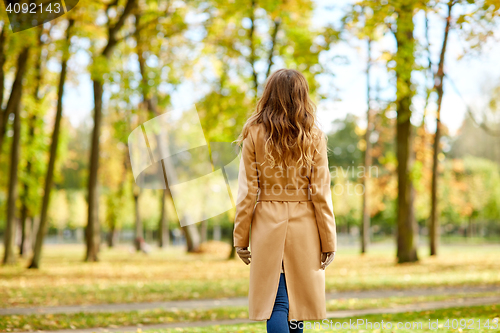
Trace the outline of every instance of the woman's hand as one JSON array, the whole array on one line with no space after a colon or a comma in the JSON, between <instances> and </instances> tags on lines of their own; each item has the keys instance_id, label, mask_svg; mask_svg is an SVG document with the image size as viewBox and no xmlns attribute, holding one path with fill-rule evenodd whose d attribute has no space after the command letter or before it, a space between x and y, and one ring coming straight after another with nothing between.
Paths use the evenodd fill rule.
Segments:
<instances>
[{"instance_id":1,"label":"woman's hand","mask_svg":"<svg viewBox=\"0 0 500 333\"><path fill-rule=\"evenodd\" d=\"M250 252L247 247L240 247L236 246L236 252L240 258L246 265L250 264L251 253Z\"/></svg>"},{"instance_id":2,"label":"woman's hand","mask_svg":"<svg viewBox=\"0 0 500 333\"><path fill-rule=\"evenodd\" d=\"M323 252L321 255L321 269L325 270L331 263L333 261L335 256L335 252Z\"/></svg>"}]
</instances>

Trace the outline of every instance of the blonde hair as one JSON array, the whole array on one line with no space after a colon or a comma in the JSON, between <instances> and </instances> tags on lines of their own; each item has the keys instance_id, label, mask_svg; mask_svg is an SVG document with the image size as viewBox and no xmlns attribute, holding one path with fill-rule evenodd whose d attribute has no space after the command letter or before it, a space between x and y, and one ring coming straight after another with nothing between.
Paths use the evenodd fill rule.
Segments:
<instances>
[{"instance_id":1,"label":"blonde hair","mask_svg":"<svg viewBox=\"0 0 500 333\"><path fill-rule=\"evenodd\" d=\"M290 69L280 69L271 74L267 80L262 96L259 100L255 110L244 125L242 132L236 142L240 145L247 136L251 126L257 124L263 124L266 130L265 154L267 160L272 167L276 166L281 168L291 165L294 160L297 166L309 168L313 165L313 143L321 132L316 130L316 107L309 97L309 86L303 74L296 70Z\"/></svg>"}]
</instances>

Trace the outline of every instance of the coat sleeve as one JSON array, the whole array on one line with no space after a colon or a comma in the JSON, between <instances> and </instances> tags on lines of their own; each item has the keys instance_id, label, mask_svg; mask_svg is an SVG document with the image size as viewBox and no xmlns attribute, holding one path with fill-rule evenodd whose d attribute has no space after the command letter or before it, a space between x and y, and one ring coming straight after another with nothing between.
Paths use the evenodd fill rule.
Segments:
<instances>
[{"instance_id":1,"label":"coat sleeve","mask_svg":"<svg viewBox=\"0 0 500 333\"><path fill-rule=\"evenodd\" d=\"M319 234L321 242L321 248L322 252L331 252L336 251L337 240L336 239L336 230L335 217L333 211L332 197L330 185L331 178L328 164L326 138L322 137L319 142L313 158L314 163L312 167L311 178L311 199L314 207Z\"/></svg>"},{"instance_id":2,"label":"coat sleeve","mask_svg":"<svg viewBox=\"0 0 500 333\"><path fill-rule=\"evenodd\" d=\"M255 146L250 130L249 135L244 139L241 155L241 159L239 167L238 182L238 193L236 205L236 209L234 227L234 246L245 247L249 247L249 232L258 190L258 180L257 165L255 153Z\"/></svg>"}]
</instances>

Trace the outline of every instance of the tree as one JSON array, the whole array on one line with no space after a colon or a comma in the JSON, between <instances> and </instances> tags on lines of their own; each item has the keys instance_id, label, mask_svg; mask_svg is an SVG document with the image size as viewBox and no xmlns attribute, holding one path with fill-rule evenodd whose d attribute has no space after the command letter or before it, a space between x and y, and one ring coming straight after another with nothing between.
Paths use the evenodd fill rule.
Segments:
<instances>
[{"instance_id":1,"label":"tree","mask_svg":"<svg viewBox=\"0 0 500 333\"><path fill-rule=\"evenodd\" d=\"M396 147L398 186L397 225L397 254L398 262L409 262L418 260L416 252L416 239L417 227L414 215L413 200L415 193L412 183L411 173L413 166L413 160L411 144L412 138L412 126L410 121L412 98L414 94L414 88L411 81L411 76L415 63L415 47L416 43L413 34L414 25L413 16L416 8L419 4L414 0L394 0L385 4L371 1L359 1L352 5L351 9L343 19L346 28L351 30L358 31L358 35L365 36L371 38L381 33L391 32L396 39L397 50L391 57L395 64L394 70L396 78L396 99L394 104L397 113L396 134ZM364 208L363 224L368 224L368 214ZM362 235L362 252L365 243L367 235ZM365 160L365 164L372 161Z\"/></svg>"},{"instance_id":2,"label":"tree","mask_svg":"<svg viewBox=\"0 0 500 333\"><path fill-rule=\"evenodd\" d=\"M65 84L67 73L67 64L69 57L69 47L72 28L74 24L74 20L70 18L66 30L66 44L62 50L61 67L57 97L57 106L54 126L50 151L49 163L46 175L44 195L41 209L40 220L32 259L28 268L39 268L44 238L47 231L47 215L53 183L55 166L57 155L57 151L59 143L60 131L63 107L64 84Z\"/></svg>"},{"instance_id":3,"label":"tree","mask_svg":"<svg viewBox=\"0 0 500 333\"><path fill-rule=\"evenodd\" d=\"M447 5L448 9L448 14L446 20L443 42L441 49L440 58L437 72L435 76L435 83L434 87L438 95L436 117L436 128L434 137L433 158L432 174L431 197L431 208L429 230L430 251L430 255L437 255L437 250L439 235L439 225L437 209L437 192L438 170L438 157L440 150L441 126L441 108L443 96L444 65L446 50L451 23L452 8L456 2L454 0L450 0Z\"/></svg>"},{"instance_id":4,"label":"tree","mask_svg":"<svg viewBox=\"0 0 500 333\"><path fill-rule=\"evenodd\" d=\"M370 206L369 187L370 189L369 171L372 163L371 150L372 117L371 113L372 113L370 102L371 102L370 91L370 77L371 55L371 40L369 37L367 42L368 58L366 71L367 85L367 113L366 117L367 123L364 141L365 141L364 160L364 165L365 173L363 179L363 202L362 211L363 215L362 217L361 240L361 253L366 253L368 245L370 241Z\"/></svg>"},{"instance_id":5,"label":"tree","mask_svg":"<svg viewBox=\"0 0 500 333\"><path fill-rule=\"evenodd\" d=\"M167 7L166 14L162 14L162 22L161 31L158 31L157 25L152 25L148 22L156 22L159 16L157 8L149 7L147 12L140 7L135 16L135 29L134 36L136 40L136 50L141 78L140 85L140 94L143 99L138 112L147 112L149 119L161 115L157 105L158 95L158 90L150 84L148 79L154 72L146 66L146 55L155 55L161 59L162 44L172 38L184 31L187 27L183 16L184 12L179 8L172 10L174 8ZM166 188L162 192L161 209L158 229L160 237L160 245L168 244L168 235L169 231L167 222L165 201L168 197L172 201L172 196L166 176L164 179ZM182 228L186 238L188 252L198 252L200 244L200 236L197 227L191 224ZM158 33L163 34L162 43L155 43L155 47L145 47L145 43L144 36L154 35L158 36ZM136 234L141 233L141 224L137 215L136 226ZM163 169L165 161L161 161ZM136 186L134 192L139 191ZM136 205L137 213L138 215L138 205ZM154 78L160 75L153 75Z\"/></svg>"},{"instance_id":6,"label":"tree","mask_svg":"<svg viewBox=\"0 0 500 333\"><path fill-rule=\"evenodd\" d=\"M447 3L447 12L446 23L444 29L444 36L440 52L439 62L437 70L434 76L434 89L437 94L436 128L434 137L433 154L432 179L431 196L431 208L429 228L429 237L430 255L437 255L439 232L438 195L438 171L440 148L440 142L442 129L441 118L441 106L444 93L443 84L445 76L444 65L449 33L455 19L452 15L452 10L455 5L463 3L461 0L449 0ZM500 4L486 0L473 3L472 11L468 12L465 8L463 12L456 20L457 26L462 27L462 35L465 31L465 39L471 41L471 50L479 51L487 38L491 36L493 29L497 26L496 22L499 15ZM481 22L479 31L469 30L468 26L474 21ZM490 130L484 123L481 127L485 130ZM466 2L464 8L469 6L471 2ZM479 43L475 44L476 39Z\"/></svg>"},{"instance_id":7,"label":"tree","mask_svg":"<svg viewBox=\"0 0 500 333\"><path fill-rule=\"evenodd\" d=\"M397 257L399 263L408 262L413 262L418 260L416 248L417 242L417 227L414 212L413 200L414 192L411 176L411 139L412 135L410 118L412 112L411 108L414 91L411 80L411 76L415 61L415 40L413 34L414 26L413 19L415 4L413 0L404 0L397 2L395 9L397 16L396 22L397 26L394 32L397 44L397 50L395 55L396 89L397 87L396 100L397 117L396 136L398 167L398 200L397 223L398 232L397 237Z\"/></svg>"},{"instance_id":8,"label":"tree","mask_svg":"<svg viewBox=\"0 0 500 333\"><path fill-rule=\"evenodd\" d=\"M13 129L14 131L11 148L9 180L6 229L4 239L4 243L5 249L3 261L4 264L12 264L16 261L14 249L14 244L16 229L15 217L16 203L18 196L18 166L20 151L21 121L20 110L20 106L22 94L22 79L25 73L29 56L30 46L24 46L18 57L16 78L13 85L13 91L16 90L15 95L11 94L7 107L4 111L5 115L11 112L14 114L14 120Z\"/></svg>"},{"instance_id":9,"label":"tree","mask_svg":"<svg viewBox=\"0 0 500 333\"><path fill-rule=\"evenodd\" d=\"M25 108L28 112L27 123L28 130L27 137L21 141L21 145L25 147L26 155L25 153L26 166L20 163L21 174L20 175L20 180L23 184L23 190L20 196L22 205L20 215L21 233L20 256L30 256L32 252L34 232L34 215L33 213L38 202L36 192L37 188L35 180L40 173L40 168L41 162L36 160L34 151L41 148L39 142L39 137L37 129L41 126L40 112L42 108L42 94L41 90L42 86L42 63L44 56L44 43L43 38L49 35L52 24L46 32L43 26L36 27L38 31L36 47L37 57L35 60L34 73L34 86L31 95L31 99L25 102Z\"/></svg>"},{"instance_id":10,"label":"tree","mask_svg":"<svg viewBox=\"0 0 500 333\"><path fill-rule=\"evenodd\" d=\"M101 73L94 73L92 78L94 97L94 126L92 134L90 159L89 163L88 194L88 220L86 230L86 261L97 261L100 241L100 226L98 216L98 183L99 153L100 149L99 145L102 122L102 111L103 83ZM115 1L106 6L105 12L107 17L107 41L106 45L102 51L94 60L96 66L106 66L107 62L110 58L114 49L119 41L117 34L124 25L127 18L132 12L136 4L136 0L127 0L125 7L114 24L113 19L110 14L110 10L117 10L118 5L118 1Z\"/></svg>"},{"instance_id":11,"label":"tree","mask_svg":"<svg viewBox=\"0 0 500 333\"><path fill-rule=\"evenodd\" d=\"M361 8L369 7L373 13L364 23L365 27L374 32L380 28L393 34L396 41L397 50L392 57L395 64L394 70L396 79L396 97L394 105L397 113L396 130L396 148L398 188L397 211L397 258L399 263L418 261L416 249L417 226L414 214L414 199L415 191L413 187L412 170L413 166L412 145L412 126L410 121L412 110L412 99L415 93L415 89L411 81L411 77L415 64L415 56L416 42L413 34L414 26L413 17L417 7L427 4L411 0L394 0L385 4L369 1L360 1L355 4L349 17L355 22L359 21L362 14Z\"/></svg>"},{"instance_id":12,"label":"tree","mask_svg":"<svg viewBox=\"0 0 500 333\"><path fill-rule=\"evenodd\" d=\"M26 60L26 61L22 62L17 61L17 65L18 65L16 74L9 98L6 106L2 113L0 121L0 151L1 153L4 137L6 132L8 120L11 113L14 113L17 106L21 101L23 86L22 82L24 78L26 72L27 51L29 53L29 47L27 46L23 47L19 54L18 59L22 59ZM3 68L3 64L5 61L5 56L3 48L3 44L5 40L4 30L7 29L5 23L2 28L2 32L0 36L0 43L1 51L0 64ZM3 89L4 81L4 74L2 69L0 72L0 84ZM25 56L26 51L26 58Z\"/></svg>"},{"instance_id":13,"label":"tree","mask_svg":"<svg viewBox=\"0 0 500 333\"><path fill-rule=\"evenodd\" d=\"M5 48L6 36L7 24L6 26L5 22L1 28L0 37L0 92L1 90L0 97L0 155L2 151L3 136L4 137L8 119L9 115L2 107L3 107L4 92L5 80L4 65L6 61L6 52Z\"/></svg>"},{"instance_id":14,"label":"tree","mask_svg":"<svg viewBox=\"0 0 500 333\"><path fill-rule=\"evenodd\" d=\"M7 210L7 221L4 239L5 252L4 253L3 264L14 264L16 260L14 249L14 242L16 238L16 222L15 218L16 202L18 194L17 187L18 173L18 169L17 167L19 159L20 147L19 143L20 141L21 122L20 117L19 106L16 106L14 110L14 132L11 151L11 163L10 167Z\"/></svg>"},{"instance_id":15,"label":"tree","mask_svg":"<svg viewBox=\"0 0 500 333\"><path fill-rule=\"evenodd\" d=\"M158 245L160 248L164 248L169 246L170 240L169 227L167 218L166 205L166 200L168 196L168 193L166 189L160 192L162 192L161 198L161 202L160 207L161 207L160 216L158 227L159 242Z\"/></svg>"}]
</instances>

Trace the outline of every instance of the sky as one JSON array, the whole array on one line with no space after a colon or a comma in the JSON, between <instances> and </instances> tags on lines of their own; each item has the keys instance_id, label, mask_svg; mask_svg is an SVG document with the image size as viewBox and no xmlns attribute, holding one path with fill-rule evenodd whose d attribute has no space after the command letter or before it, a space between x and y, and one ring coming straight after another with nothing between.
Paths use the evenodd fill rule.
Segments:
<instances>
[{"instance_id":1,"label":"sky","mask_svg":"<svg viewBox=\"0 0 500 333\"><path fill-rule=\"evenodd\" d=\"M496 39L488 42L480 56L468 57L458 60L459 55L463 53L463 43L457 33L452 30L450 34L445 63L445 72L453 81L464 100L455 92L449 81L444 81L444 94L441 113L442 121L449 129L451 135L455 135L462 124L466 113L466 104L476 111L483 110L488 100L488 88L495 84L500 86L500 62L498 61L500 53L500 28L496 32ZM326 101L319 106L318 117L327 130L331 129L331 122L335 119L344 118L347 112L361 117L360 126L364 126L362 120L365 116L367 107L366 85L366 74L367 50L366 43L356 44L359 49L345 43L341 43L333 48L333 54L346 56L351 64L335 67L336 78L333 79L335 86L340 89L338 94L341 100L336 102ZM316 0L315 24L319 26L326 24L330 21L337 21L343 7L352 1ZM437 64L443 37L445 20L436 16L429 16L431 51L434 63ZM388 84L390 77L384 67L379 65L371 70L371 86L374 91L378 81L381 87L390 86L381 94L383 98L394 99L395 90L392 84ZM379 50L386 49L395 50L395 42L393 37L389 35L372 46L372 59L376 56ZM415 109L412 118L414 124L421 123L423 112L424 100L418 96L413 101ZM415 37L423 39L425 34L425 22L423 13L418 13L415 17ZM435 114L431 112L432 116L427 118L426 125L429 130L435 129ZM422 76L415 72L412 81L417 82L422 82ZM435 104L428 108L432 111L436 109Z\"/></svg>"},{"instance_id":2,"label":"sky","mask_svg":"<svg viewBox=\"0 0 500 333\"><path fill-rule=\"evenodd\" d=\"M496 41L492 40L487 44L480 56L467 57L458 61L458 56L463 52L463 44L455 30L451 32L445 66L445 72L454 82L462 97L458 95L447 80L444 84L444 95L441 114L443 123L449 128L451 135L455 135L460 127L466 114L466 104L474 110L482 110L487 101L488 87L500 84L500 64L498 60L500 53L500 28L496 34ZM350 41L350 46L345 42L338 43L327 53L321 56L323 64L331 68L336 76L318 77L321 91L328 93L334 92L335 98L325 100L318 102L318 119L324 131L330 131L332 120L344 118L348 112L360 117L360 126L364 127L363 119L367 109L366 82L365 72L367 57L366 43ZM64 113L74 127L84 121L91 122L93 105L92 86L89 74L82 70L82 74L78 75L78 84L67 83L64 99ZM352 1L346 0L315 0L316 7L313 20L315 29L330 23L338 24L344 7ZM393 73L388 73L382 63L372 65L371 78L372 91L378 84L381 89L380 96L384 99L394 99L395 90L391 81ZM443 36L444 19L434 15L430 20L431 51L434 63L436 63ZM192 102L192 85L182 85L172 97L173 108L183 107ZM393 36L389 35L372 45L372 57L376 57L381 50L388 49L396 50ZM89 55L83 51L79 51L70 59L70 68L79 68L84 69L90 60ZM411 121L415 124L421 123L424 99L416 95L413 101L415 107ZM415 36L421 39L424 35L424 14L420 13L415 16ZM328 63L334 56L343 56L349 60L347 64L334 64ZM435 120L432 116L427 118L426 125L429 130L435 129ZM422 75L416 72L412 79L417 83L422 83ZM436 107L431 105L431 111Z\"/></svg>"}]
</instances>

